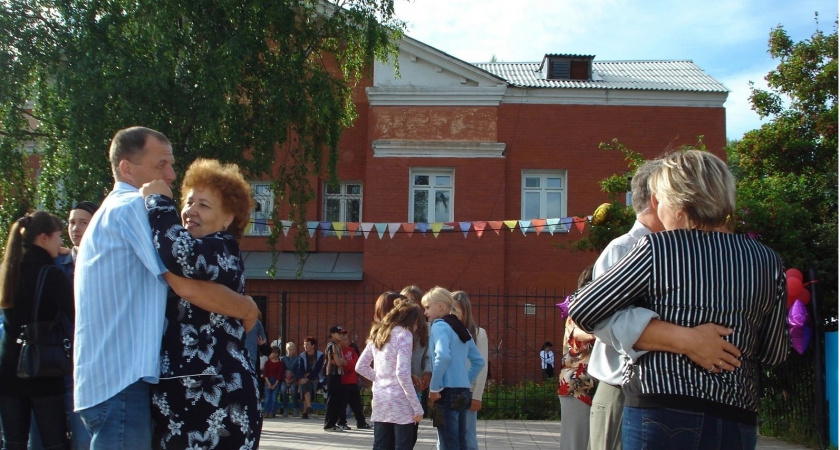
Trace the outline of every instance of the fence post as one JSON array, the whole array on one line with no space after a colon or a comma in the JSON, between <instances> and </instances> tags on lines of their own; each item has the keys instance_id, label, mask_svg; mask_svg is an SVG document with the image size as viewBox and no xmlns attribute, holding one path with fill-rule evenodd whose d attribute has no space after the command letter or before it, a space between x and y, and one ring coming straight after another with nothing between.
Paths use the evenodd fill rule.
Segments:
<instances>
[{"instance_id":1,"label":"fence post","mask_svg":"<svg viewBox=\"0 0 840 450\"><path fill-rule=\"evenodd\" d=\"M280 309L281 320L280 321L280 335L283 348L280 348L281 354L285 355L285 344L288 342L287 337L287 328L288 323L287 312L287 308L288 292L286 291L281 292Z\"/></svg>"},{"instance_id":2,"label":"fence post","mask_svg":"<svg viewBox=\"0 0 840 450\"><path fill-rule=\"evenodd\" d=\"M826 410L827 412L827 405L825 391L825 368L823 359L824 345L824 337L822 319L819 313L818 302L816 288L817 280L815 268L809 268L809 288L811 296L810 308L813 321L814 336L812 340L814 345L813 353L814 357L815 383L815 392L816 424L821 448L828 448Z\"/></svg>"}]
</instances>

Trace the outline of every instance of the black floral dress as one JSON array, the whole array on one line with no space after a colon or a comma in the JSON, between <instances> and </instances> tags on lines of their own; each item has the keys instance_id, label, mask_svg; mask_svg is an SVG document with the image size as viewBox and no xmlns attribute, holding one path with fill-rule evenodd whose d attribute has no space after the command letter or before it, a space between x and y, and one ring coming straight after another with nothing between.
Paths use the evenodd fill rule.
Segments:
<instances>
[{"instance_id":1,"label":"black floral dress","mask_svg":"<svg viewBox=\"0 0 840 450\"><path fill-rule=\"evenodd\" d=\"M245 348L245 331L241 320L206 311L180 298L170 289L166 306L166 320L161 350L160 383L152 386L152 413L154 425L153 447L163 449L250 449L258 447L261 421L257 381ZM244 269L237 240L228 232L218 232L199 239L192 238L186 229L181 226L179 215L171 198L152 194L146 200L155 246L167 269L177 276L220 283L239 293L244 293Z\"/></svg>"}]
</instances>

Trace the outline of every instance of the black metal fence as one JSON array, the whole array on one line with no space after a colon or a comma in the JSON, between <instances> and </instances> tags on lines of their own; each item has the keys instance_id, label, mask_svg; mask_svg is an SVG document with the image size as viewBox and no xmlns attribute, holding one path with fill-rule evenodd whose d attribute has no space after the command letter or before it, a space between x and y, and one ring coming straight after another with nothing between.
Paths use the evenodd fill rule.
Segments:
<instances>
[{"instance_id":1,"label":"black metal fence","mask_svg":"<svg viewBox=\"0 0 840 450\"><path fill-rule=\"evenodd\" d=\"M480 418L557 419L560 414L555 380L543 380L539 352L544 342L553 341L559 363L564 326L556 304L565 300L566 292L546 291L505 292L496 290L463 288L469 293L477 323L487 331L489 348L488 379ZM320 290L249 290L261 307L268 338L299 343L307 336L316 337L322 350L328 337L328 329L336 324L348 330L351 339L363 348L372 320L374 302L380 293L401 288L383 287L377 289L355 290L324 289ZM812 347L804 356L793 353L786 363L762 374L762 434L777 436L814 446L819 442L815 395L815 372Z\"/></svg>"}]
</instances>

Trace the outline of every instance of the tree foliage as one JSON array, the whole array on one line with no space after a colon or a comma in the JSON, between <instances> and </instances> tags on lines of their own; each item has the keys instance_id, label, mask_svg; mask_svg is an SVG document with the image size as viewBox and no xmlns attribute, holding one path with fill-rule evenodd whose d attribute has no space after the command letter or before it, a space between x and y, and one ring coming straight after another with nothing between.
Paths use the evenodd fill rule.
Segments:
<instances>
[{"instance_id":1,"label":"tree foliage","mask_svg":"<svg viewBox=\"0 0 840 450\"><path fill-rule=\"evenodd\" d=\"M165 133L173 144L178 174L198 156L238 163L251 178L271 178L277 196L290 204L290 220L303 224L307 205L314 197L312 177L334 179L339 137L356 117L352 97L353 87L367 75L373 59L386 60L396 54L396 43L405 25L394 16L393 0L344 0L338 5L318 0L206 0L198 3L170 0L5 0L0 7L0 64L4 75L0 83L0 159L7 174L0 182L2 224L4 229L14 216L34 205L62 213L75 200L101 200L113 184L107 159L108 142L117 129L142 124ZM41 170L36 191L27 185L26 143L34 141L41 150ZM306 239L297 240L298 251L305 249Z\"/></svg>"},{"instance_id":2,"label":"tree foliage","mask_svg":"<svg viewBox=\"0 0 840 450\"><path fill-rule=\"evenodd\" d=\"M823 318L836 330L837 296L838 142L838 110L837 21L831 35L818 30L807 40L794 43L781 25L771 31L768 43L770 56L780 61L778 66L766 76L769 90L752 89L751 102L755 112L772 119L759 129L747 132L742 140L728 147L730 164L738 179L739 211L735 230L751 233L780 254L788 267L795 267L805 271L812 267L817 270L819 282L817 286Z\"/></svg>"}]
</instances>

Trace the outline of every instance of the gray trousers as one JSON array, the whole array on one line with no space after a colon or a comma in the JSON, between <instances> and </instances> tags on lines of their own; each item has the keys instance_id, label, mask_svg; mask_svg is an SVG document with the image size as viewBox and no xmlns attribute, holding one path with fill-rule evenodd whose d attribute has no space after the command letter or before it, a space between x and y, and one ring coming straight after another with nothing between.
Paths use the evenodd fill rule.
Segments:
<instances>
[{"instance_id":1,"label":"gray trousers","mask_svg":"<svg viewBox=\"0 0 840 450\"><path fill-rule=\"evenodd\" d=\"M589 449L594 450L621 450L621 427L623 411L624 397L621 388L604 383L599 383L593 399L590 411L590 420Z\"/></svg>"},{"instance_id":2,"label":"gray trousers","mask_svg":"<svg viewBox=\"0 0 840 450\"><path fill-rule=\"evenodd\" d=\"M590 423L590 406L574 397L568 396L560 396L561 417L560 430L560 450L585 450L588 448Z\"/></svg>"}]
</instances>

